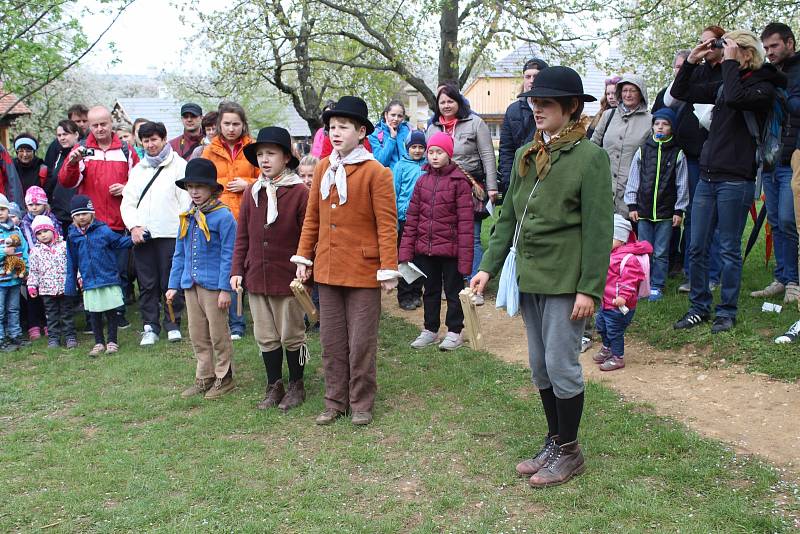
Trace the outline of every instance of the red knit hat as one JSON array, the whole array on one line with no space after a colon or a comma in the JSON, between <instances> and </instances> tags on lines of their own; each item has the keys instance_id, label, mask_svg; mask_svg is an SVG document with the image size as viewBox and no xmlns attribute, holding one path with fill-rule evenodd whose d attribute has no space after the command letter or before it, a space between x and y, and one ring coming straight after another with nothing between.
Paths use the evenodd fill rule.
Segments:
<instances>
[{"instance_id":1,"label":"red knit hat","mask_svg":"<svg viewBox=\"0 0 800 534\"><path fill-rule=\"evenodd\" d=\"M454 143L453 139L449 134L442 132L436 132L427 142L428 149L434 146L441 148L451 159L453 157L454 147Z\"/></svg>"}]
</instances>

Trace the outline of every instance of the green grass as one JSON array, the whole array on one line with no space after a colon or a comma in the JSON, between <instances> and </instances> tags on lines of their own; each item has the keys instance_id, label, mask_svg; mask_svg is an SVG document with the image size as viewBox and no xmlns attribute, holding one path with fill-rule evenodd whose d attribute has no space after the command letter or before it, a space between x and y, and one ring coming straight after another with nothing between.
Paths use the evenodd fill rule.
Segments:
<instances>
[{"instance_id":1,"label":"green grass","mask_svg":"<svg viewBox=\"0 0 800 534\"><path fill-rule=\"evenodd\" d=\"M796 305L784 306L781 314L761 312L761 307L765 299L750 298L750 292L764 287L773 280L774 256L769 265L765 265L765 239L763 228L759 241L744 264L736 328L729 332L713 336L710 332L710 325L704 325L691 330L674 331L671 325L688 311L689 305L688 295L677 293L677 287L684 281L682 277L669 279L664 299L658 303L640 302L629 331L635 339L639 339L660 350L680 350L685 348L696 354L697 361L703 365L742 364L748 371L763 373L775 378L792 381L800 378L800 360L797 356L797 344L779 345L774 344L774 338L785 332L789 326L800 318ZM491 225L486 222L483 227L483 243L487 243ZM748 216L748 224L743 237L743 251L752 227ZM782 304L782 296L771 298L769 302ZM719 289L714 293L715 303L719 300ZM496 288L496 282L489 289Z\"/></svg>"},{"instance_id":2,"label":"green grass","mask_svg":"<svg viewBox=\"0 0 800 534\"><path fill-rule=\"evenodd\" d=\"M41 341L29 350L0 356L0 531L29 531L48 526L55 532L181 531L292 532L715 532L788 532L798 508L793 488L781 481L773 469L755 460L738 457L716 442L702 439L674 422L656 417L646 407L624 403L609 389L590 383L581 435L588 464L587 473L565 486L534 491L512 471L516 461L536 452L546 425L526 370L466 349L444 355L433 349L414 352L406 347L418 329L396 318L383 317L379 358L379 393L374 424L358 429L344 419L327 428L314 426L313 417L324 407L318 340L311 340L313 359L307 370L308 402L288 415L253 408L263 393L263 366L251 336L236 344L236 392L216 402L179 398L180 390L192 382L194 365L187 342L140 350L131 331L123 333L121 354L92 361L84 355L91 342L83 335L81 352L47 351Z\"/></svg>"}]
</instances>

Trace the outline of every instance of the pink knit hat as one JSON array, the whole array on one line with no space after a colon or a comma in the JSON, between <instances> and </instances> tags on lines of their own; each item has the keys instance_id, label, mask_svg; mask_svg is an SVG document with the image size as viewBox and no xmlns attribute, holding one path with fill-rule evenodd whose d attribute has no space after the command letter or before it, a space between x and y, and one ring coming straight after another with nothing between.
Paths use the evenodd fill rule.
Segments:
<instances>
[{"instance_id":1,"label":"pink knit hat","mask_svg":"<svg viewBox=\"0 0 800 534\"><path fill-rule=\"evenodd\" d=\"M48 204L48 200L47 196L45 192L41 187L37 186L31 186L27 191L25 195L25 201L26 205L39 204Z\"/></svg>"},{"instance_id":2,"label":"pink knit hat","mask_svg":"<svg viewBox=\"0 0 800 534\"><path fill-rule=\"evenodd\" d=\"M453 157L454 147L454 143L453 139L449 134L442 132L436 132L427 142L427 148L434 146L441 148L451 159Z\"/></svg>"},{"instance_id":3,"label":"pink knit hat","mask_svg":"<svg viewBox=\"0 0 800 534\"><path fill-rule=\"evenodd\" d=\"M31 228L34 234L42 230L51 230L54 234L56 233L54 225L52 220L48 217L44 215L37 215L33 220L31 224Z\"/></svg>"}]
</instances>

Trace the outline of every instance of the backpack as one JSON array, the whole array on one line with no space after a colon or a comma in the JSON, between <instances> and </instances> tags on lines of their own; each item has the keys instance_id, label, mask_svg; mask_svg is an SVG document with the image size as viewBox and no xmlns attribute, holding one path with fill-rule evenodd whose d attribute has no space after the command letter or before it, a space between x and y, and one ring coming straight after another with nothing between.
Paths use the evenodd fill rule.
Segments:
<instances>
[{"instance_id":1,"label":"backpack","mask_svg":"<svg viewBox=\"0 0 800 534\"><path fill-rule=\"evenodd\" d=\"M756 162L759 170L769 170L775 168L780 161L782 149L783 134L788 131L790 127L789 121L790 117L788 109L788 98L786 90L782 88L776 88L776 97L767 115L763 125L759 128L758 122L755 113L751 111L744 111L743 115L749 132L756 142Z\"/></svg>"},{"instance_id":2,"label":"backpack","mask_svg":"<svg viewBox=\"0 0 800 534\"><path fill-rule=\"evenodd\" d=\"M650 282L650 266L649 255L628 253L623 258L620 265L620 275L621 275L628 261L631 257L635 257L637 259L644 274L644 279L640 282L638 290L638 298L649 298L651 293Z\"/></svg>"}]
</instances>

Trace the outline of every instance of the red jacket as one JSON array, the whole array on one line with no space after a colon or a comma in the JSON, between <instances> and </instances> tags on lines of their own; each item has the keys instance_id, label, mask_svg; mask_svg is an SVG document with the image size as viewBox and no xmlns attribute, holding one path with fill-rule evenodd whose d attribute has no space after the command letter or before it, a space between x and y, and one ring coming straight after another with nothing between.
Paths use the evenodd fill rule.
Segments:
<instances>
[{"instance_id":1,"label":"red jacket","mask_svg":"<svg viewBox=\"0 0 800 534\"><path fill-rule=\"evenodd\" d=\"M635 309L638 301L639 285L645 278L645 274L638 260L632 256L626 263L624 270L620 272L621 263L625 256L629 254L639 255L644 254L652 254L653 249L650 243L646 241L635 241L635 235L632 231L629 242L617 248L612 250L602 305L603 309L616 309L612 302L617 295L626 299L626 308Z\"/></svg>"},{"instance_id":2,"label":"red jacket","mask_svg":"<svg viewBox=\"0 0 800 534\"><path fill-rule=\"evenodd\" d=\"M122 147L122 143L116 134L112 134L112 142L109 148L105 151L100 148L93 134L90 133L86 140L86 147L95 150L95 155L84 158L77 163L69 161L62 166L58 176L59 183L66 188L77 188L79 194L84 194L90 197L95 209L96 218L104 222L113 230L120 231L125 229L120 210L122 196L112 196L109 192L109 186L115 183L126 184L130 170L140 161L136 152L129 145L127 159ZM79 149L80 143L70 153Z\"/></svg>"},{"instance_id":3,"label":"red jacket","mask_svg":"<svg viewBox=\"0 0 800 534\"><path fill-rule=\"evenodd\" d=\"M435 256L457 258L459 272L466 276L471 272L473 259L473 207L471 186L466 177L456 164L452 163L440 169L433 169L429 164L422 168L427 172L417 180L407 212L398 258L400 262L412 261L415 255Z\"/></svg>"}]
</instances>

